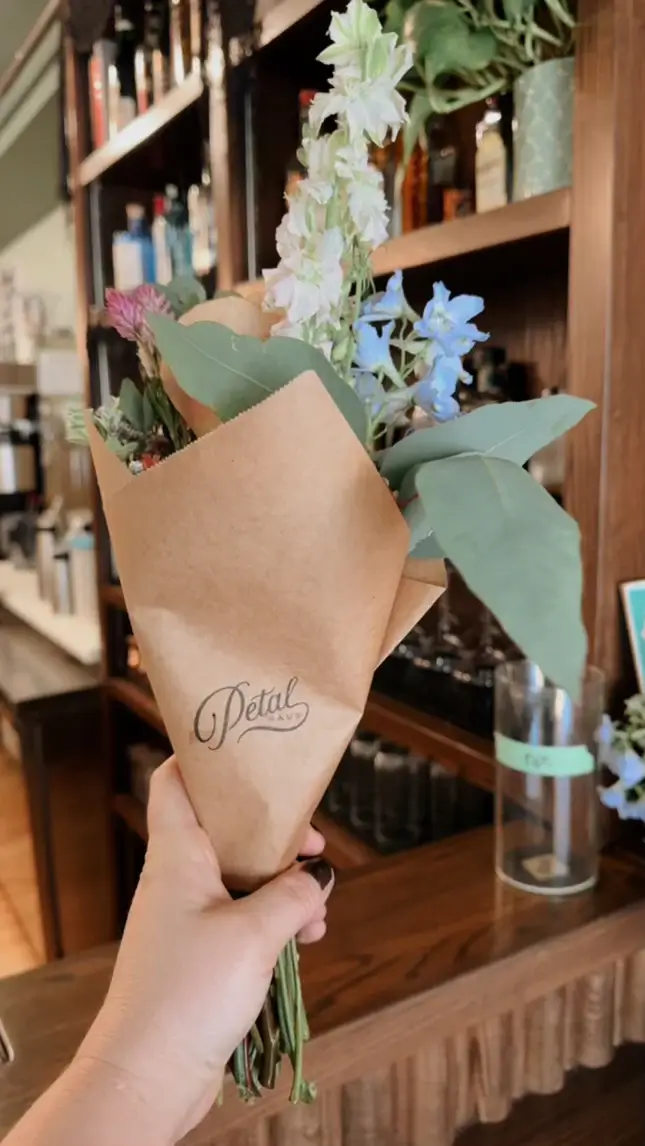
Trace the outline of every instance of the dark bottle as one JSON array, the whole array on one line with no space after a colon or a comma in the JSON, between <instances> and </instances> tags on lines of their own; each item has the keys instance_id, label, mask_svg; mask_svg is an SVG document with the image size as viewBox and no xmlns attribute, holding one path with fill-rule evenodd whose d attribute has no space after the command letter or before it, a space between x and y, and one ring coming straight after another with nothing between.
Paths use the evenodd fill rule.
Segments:
<instances>
[{"instance_id":1,"label":"dark bottle","mask_svg":"<svg viewBox=\"0 0 645 1146\"><path fill-rule=\"evenodd\" d=\"M120 130L135 118L137 110L135 75L136 32L130 4L124 3L116 3L114 13L115 39L116 49L114 70L111 74L110 91L110 121L111 133Z\"/></svg>"},{"instance_id":2,"label":"dark bottle","mask_svg":"<svg viewBox=\"0 0 645 1146\"><path fill-rule=\"evenodd\" d=\"M300 148L303 140L305 127L308 121L309 110L317 92L307 89L299 92L299 121L298 146L287 166L285 184L285 193L287 197L293 193L300 182L306 175L306 170L300 158Z\"/></svg>"},{"instance_id":3,"label":"dark bottle","mask_svg":"<svg viewBox=\"0 0 645 1146\"><path fill-rule=\"evenodd\" d=\"M164 49L164 13L161 0L145 0L143 16L143 34L142 39L135 52L135 74L137 109L140 115L147 110L167 91L167 55Z\"/></svg>"},{"instance_id":4,"label":"dark bottle","mask_svg":"<svg viewBox=\"0 0 645 1146\"><path fill-rule=\"evenodd\" d=\"M441 223L445 216L444 205L447 191L454 190L458 187L457 175L458 152L450 128L449 116L433 116L429 122L427 139L428 177L427 208L427 223Z\"/></svg>"}]
</instances>

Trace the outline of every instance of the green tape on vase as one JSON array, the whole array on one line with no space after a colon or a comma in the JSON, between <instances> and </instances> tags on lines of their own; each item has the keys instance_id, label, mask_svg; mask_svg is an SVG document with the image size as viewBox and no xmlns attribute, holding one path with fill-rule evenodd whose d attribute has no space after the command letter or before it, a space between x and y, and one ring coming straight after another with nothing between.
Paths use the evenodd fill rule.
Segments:
<instances>
[{"instance_id":1,"label":"green tape on vase","mask_svg":"<svg viewBox=\"0 0 645 1146\"><path fill-rule=\"evenodd\" d=\"M525 743L511 739L499 733L495 733L495 742L496 758L499 763L516 771L531 775L554 778L570 778L592 773L595 766L594 757L585 745L559 746L545 746Z\"/></svg>"}]
</instances>

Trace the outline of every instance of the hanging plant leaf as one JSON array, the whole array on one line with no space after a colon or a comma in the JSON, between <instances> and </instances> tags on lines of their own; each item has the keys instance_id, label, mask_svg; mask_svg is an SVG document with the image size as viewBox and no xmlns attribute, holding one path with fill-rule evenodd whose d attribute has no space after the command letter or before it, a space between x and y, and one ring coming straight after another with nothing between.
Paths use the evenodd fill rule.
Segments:
<instances>
[{"instance_id":1,"label":"hanging plant leaf","mask_svg":"<svg viewBox=\"0 0 645 1146\"><path fill-rule=\"evenodd\" d=\"M155 410L147 389L143 394L142 403L142 429L144 433L148 434L153 430L156 420Z\"/></svg>"},{"instance_id":2,"label":"hanging plant leaf","mask_svg":"<svg viewBox=\"0 0 645 1146\"><path fill-rule=\"evenodd\" d=\"M490 404L454 420L407 436L382 454L380 470L392 488L398 490L404 477L410 470L424 462L465 453L477 453L504 458L522 466L538 451L576 425L595 405L590 401L564 394L517 403Z\"/></svg>"},{"instance_id":3,"label":"hanging plant leaf","mask_svg":"<svg viewBox=\"0 0 645 1146\"><path fill-rule=\"evenodd\" d=\"M416 474L416 487L437 541L447 558L453 562L475 595L491 610L513 641L555 683L577 696L586 654L586 636L581 617L582 579L579 530L576 523L524 469L503 458L464 455L426 463Z\"/></svg>"},{"instance_id":4,"label":"hanging plant leaf","mask_svg":"<svg viewBox=\"0 0 645 1146\"><path fill-rule=\"evenodd\" d=\"M404 150L403 165L407 165L418 140L432 111L432 104L428 91L416 92L412 99L408 111L409 117L404 129Z\"/></svg>"},{"instance_id":5,"label":"hanging plant leaf","mask_svg":"<svg viewBox=\"0 0 645 1146\"><path fill-rule=\"evenodd\" d=\"M190 326L183 326L163 316L150 316L149 322L161 357L173 373L180 387L192 398L216 412L224 422L262 401L303 372L313 370L319 377L339 409L364 445L367 435L367 416L362 403L354 391L342 380L322 353L304 342L282 337L264 341L235 333L219 323L198 322Z\"/></svg>"}]
</instances>

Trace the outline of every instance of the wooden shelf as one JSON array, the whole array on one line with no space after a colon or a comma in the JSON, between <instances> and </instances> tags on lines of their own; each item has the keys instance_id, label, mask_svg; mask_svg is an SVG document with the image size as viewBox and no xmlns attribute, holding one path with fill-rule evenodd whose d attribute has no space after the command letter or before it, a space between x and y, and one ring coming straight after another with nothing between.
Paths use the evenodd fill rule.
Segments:
<instances>
[{"instance_id":1,"label":"wooden shelf","mask_svg":"<svg viewBox=\"0 0 645 1146\"><path fill-rule=\"evenodd\" d=\"M428 266L473 253L515 243L565 230L569 227L571 214L571 192L565 189L514 203L502 208L482 214L475 214L437 225L425 227L387 242L375 252L373 259L374 275L388 275L396 270Z\"/></svg>"},{"instance_id":2,"label":"wooden shelf","mask_svg":"<svg viewBox=\"0 0 645 1146\"><path fill-rule=\"evenodd\" d=\"M180 85L172 89L148 111L137 117L104 145L90 154L81 162L78 170L77 181L80 186L86 186L101 176L118 162L148 141L200 98L204 90L204 86L201 76L191 75Z\"/></svg>"},{"instance_id":3,"label":"wooden shelf","mask_svg":"<svg viewBox=\"0 0 645 1146\"><path fill-rule=\"evenodd\" d=\"M321 6L322 0L265 0L261 0L259 16L259 46L263 47L279 37L304 18Z\"/></svg>"},{"instance_id":4,"label":"wooden shelf","mask_svg":"<svg viewBox=\"0 0 645 1146\"><path fill-rule=\"evenodd\" d=\"M493 791L495 783L495 762L492 742L461 729L453 724L380 694L373 692L370 696L361 723L361 727L455 770L464 778L483 789Z\"/></svg>"},{"instance_id":5,"label":"wooden shelf","mask_svg":"<svg viewBox=\"0 0 645 1146\"><path fill-rule=\"evenodd\" d=\"M120 585L112 584L101 584L100 591L101 599L107 604L123 611L127 611L127 607L125 601L123 591Z\"/></svg>"},{"instance_id":6,"label":"wooden shelf","mask_svg":"<svg viewBox=\"0 0 645 1146\"><path fill-rule=\"evenodd\" d=\"M132 831L143 840L147 841L148 835L146 811L141 802L131 795L122 793L112 796L112 809L115 815L125 822Z\"/></svg>"},{"instance_id":7,"label":"wooden shelf","mask_svg":"<svg viewBox=\"0 0 645 1146\"><path fill-rule=\"evenodd\" d=\"M398 269L407 270L441 263L470 254L532 239L566 230L570 226L571 208L571 191L566 189L527 199L484 214L475 214L441 224L427 226L388 241L376 250L373 257L373 269L375 276L387 275ZM264 296L264 284L262 280L238 283L234 289L246 298L260 305Z\"/></svg>"}]
</instances>

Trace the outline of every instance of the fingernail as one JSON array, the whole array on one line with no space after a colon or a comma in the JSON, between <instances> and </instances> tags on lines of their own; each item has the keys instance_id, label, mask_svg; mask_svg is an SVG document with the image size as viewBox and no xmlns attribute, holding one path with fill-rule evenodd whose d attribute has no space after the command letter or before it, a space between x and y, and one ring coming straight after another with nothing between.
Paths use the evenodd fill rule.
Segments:
<instances>
[{"instance_id":1,"label":"fingernail","mask_svg":"<svg viewBox=\"0 0 645 1146\"><path fill-rule=\"evenodd\" d=\"M334 870L331 864L327 860L322 857L317 857L302 864L302 870L306 872L316 880L322 890L326 889L334 877Z\"/></svg>"}]
</instances>

